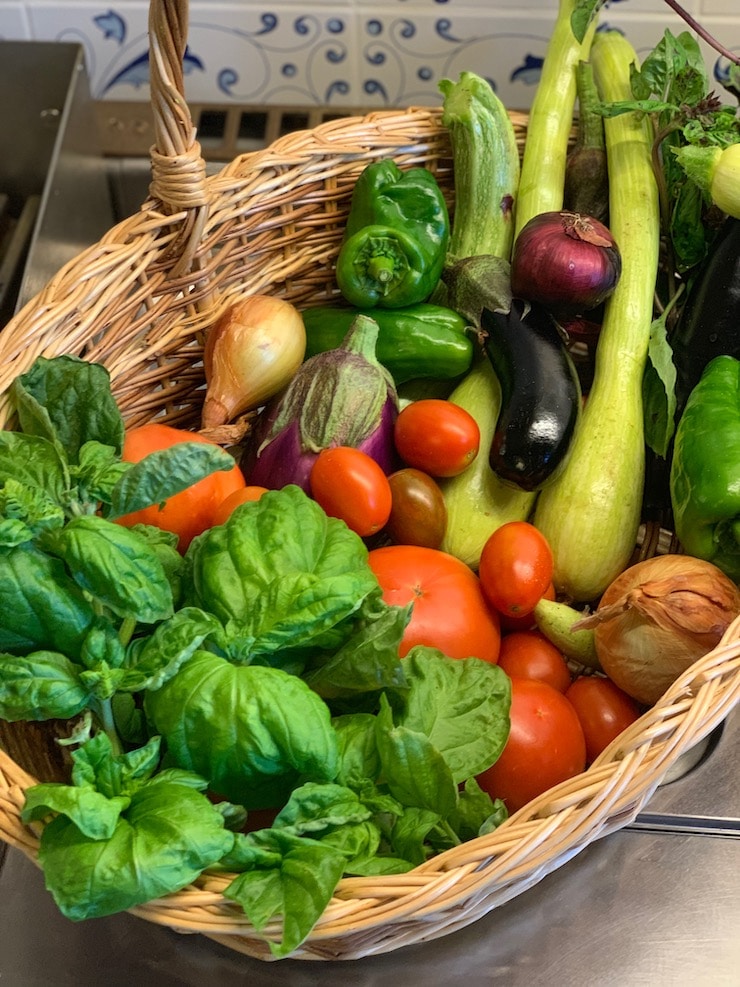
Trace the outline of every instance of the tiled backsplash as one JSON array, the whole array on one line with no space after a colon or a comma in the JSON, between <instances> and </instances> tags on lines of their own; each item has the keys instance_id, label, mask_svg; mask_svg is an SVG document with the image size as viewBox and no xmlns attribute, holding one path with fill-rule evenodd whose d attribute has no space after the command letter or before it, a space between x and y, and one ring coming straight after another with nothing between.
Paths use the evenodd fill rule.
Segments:
<instances>
[{"instance_id":1,"label":"tiled backsplash","mask_svg":"<svg viewBox=\"0 0 740 987\"><path fill-rule=\"evenodd\" d=\"M455 79L463 69L488 77L508 107L529 108L558 4L554 0L389 0L373 5L364 0L325 0L307 13L301 2L258 3L253 0L192 0L186 59L186 96L194 102L322 105L369 108L440 103L438 81L445 77ZM83 45L95 99L148 100L147 3L142 0L0 0L0 38L72 41ZM667 26L676 34L687 26L662 0L611 0L601 13L601 25L621 29L642 55L655 45ZM740 0L684 0L683 7L729 49L740 53ZM703 44L709 71L719 80L727 64Z\"/></svg>"}]
</instances>

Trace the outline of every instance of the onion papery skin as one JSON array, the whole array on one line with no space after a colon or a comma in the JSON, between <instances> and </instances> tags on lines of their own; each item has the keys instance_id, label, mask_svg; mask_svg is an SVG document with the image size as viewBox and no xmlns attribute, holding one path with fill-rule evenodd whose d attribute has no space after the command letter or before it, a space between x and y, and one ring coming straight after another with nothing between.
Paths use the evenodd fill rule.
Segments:
<instances>
[{"instance_id":1,"label":"onion papery skin","mask_svg":"<svg viewBox=\"0 0 740 987\"><path fill-rule=\"evenodd\" d=\"M621 255L609 229L596 218L565 211L554 211L539 214L531 219L523 228L516 239L512 255L511 284L514 296L541 304L558 316L579 314L596 308L613 292L621 274Z\"/></svg>"},{"instance_id":2,"label":"onion papery skin","mask_svg":"<svg viewBox=\"0 0 740 987\"><path fill-rule=\"evenodd\" d=\"M623 571L608 587L593 615L579 622L579 626L593 626L596 651L603 671L617 685L643 705L652 706L685 670L718 645L727 628L740 611L740 588L712 563L684 555L663 555L644 560Z\"/></svg>"}]
</instances>

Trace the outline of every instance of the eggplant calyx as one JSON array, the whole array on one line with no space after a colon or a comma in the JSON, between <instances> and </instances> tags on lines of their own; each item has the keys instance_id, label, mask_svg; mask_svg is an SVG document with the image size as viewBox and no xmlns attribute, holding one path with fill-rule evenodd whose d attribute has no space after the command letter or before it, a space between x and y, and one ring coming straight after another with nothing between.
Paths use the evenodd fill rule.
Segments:
<instances>
[{"instance_id":1,"label":"eggplant calyx","mask_svg":"<svg viewBox=\"0 0 740 987\"><path fill-rule=\"evenodd\" d=\"M502 258L494 255L477 255L458 260L447 266L443 272L442 278L447 288L449 306L457 312L477 328L481 327L483 309L508 313L511 308L512 297L511 286L511 268L509 262Z\"/></svg>"}]
</instances>

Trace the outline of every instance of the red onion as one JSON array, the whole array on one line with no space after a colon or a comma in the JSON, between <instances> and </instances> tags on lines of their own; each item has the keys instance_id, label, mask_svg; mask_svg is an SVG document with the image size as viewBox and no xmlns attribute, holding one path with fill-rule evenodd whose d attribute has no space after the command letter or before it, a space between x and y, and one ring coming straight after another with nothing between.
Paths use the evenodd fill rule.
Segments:
<instances>
[{"instance_id":1,"label":"red onion","mask_svg":"<svg viewBox=\"0 0 740 987\"><path fill-rule=\"evenodd\" d=\"M621 273L621 257L617 246L608 228L595 218L567 211L544 212L532 218L519 233L513 249L511 276L513 294L525 300L538 302L557 314L579 313L593 309L612 293Z\"/></svg>"}]
</instances>

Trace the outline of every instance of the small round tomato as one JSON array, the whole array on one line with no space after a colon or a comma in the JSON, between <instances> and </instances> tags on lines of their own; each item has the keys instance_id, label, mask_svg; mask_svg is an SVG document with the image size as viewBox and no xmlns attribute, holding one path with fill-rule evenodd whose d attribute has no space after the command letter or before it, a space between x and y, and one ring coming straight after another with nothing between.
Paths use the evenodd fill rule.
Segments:
<instances>
[{"instance_id":1,"label":"small round tomato","mask_svg":"<svg viewBox=\"0 0 740 987\"><path fill-rule=\"evenodd\" d=\"M471 414L461 407L448 400L431 398L417 400L405 406L396 419L394 433L396 450L405 464L437 477L451 477L463 472L475 458L478 453L480 442L480 432L478 424Z\"/></svg>"},{"instance_id":2,"label":"small round tomato","mask_svg":"<svg viewBox=\"0 0 740 987\"><path fill-rule=\"evenodd\" d=\"M213 526L225 523L231 515L238 505L248 502L253 502L259 500L263 494L267 492L267 488L255 485L248 485L240 489L234 491L221 502L214 512L213 519Z\"/></svg>"},{"instance_id":3,"label":"small round tomato","mask_svg":"<svg viewBox=\"0 0 740 987\"><path fill-rule=\"evenodd\" d=\"M491 767L477 776L478 784L494 798L502 798L511 814L550 788L582 772L586 765L586 746L583 731L575 710L564 695L546 683L534 680L511 678L512 693L510 713L510 733L501 755Z\"/></svg>"},{"instance_id":4,"label":"small round tomato","mask_svg":"<svg viewBox=\"0 0 740 987\"><path fill-rule=\"evenodd\" d=\"M311 495L329 516L343 520L349 528L362 537L368 537L384 527L390 515L392 502L391 489L387 477L377 462L361 450L351 447L340 446L322 450L317 457L311 469L310 484Z\"/></svg>"},{"instance_id":5,"label":"small round tomato","mask_svg":"<svg viewBox=\"0 0 740 987\"><path fill-rule=\"evenodd\" d=\"M506 632L533 629L537 627L533 610L520 616L515 616L502 613L500 615L502 631ZM553 583L551 582L541 599L552 601L556 601L556 591Z\"/></svg>"},{"instance_id":6,"label":"small round tomato","mask_svg":"<svg viewBox=\"0 0 740 987\"><path fill-rule=\"evenodd\" d=\"M178 551L184 552L194 537L212 526L215 512L224 499L233 492L245 488L245 478L236 463L232 469L216 471L170 498L161 507L157 504L118 518L117 522L128 527L139 523L152 525L178 535ZM136 463L152 452L168 448L183 442L200 442L216 444L196 433L159 423L151 423L129 429L125 434L122 457L125 462Z\"/></svg>"},{"instance_id":7,"label":"small round tomato","mask_svg":"<svg viewBox=\"0 0 740 987\"><path fill-rule=\"evenodd\" d=\"M575 709L585 734L588 763L592 762L610 743L640 716L640 708L636 701L607 678L597 675L584 675L577 678L568 689L565 694Z\"/></svg>"},{"instance_id":8,"label":"small round tomato","mask_svg":"<svg viewBox=\"0 0 740 987\"><path fill-rule=\"evenodd\" d=\"M404 468L391 474L388 478L391 489L392 499L391 513L385 531L394 543L434 548L439 548L445 535L447 523L447 509L442 491L434 479L422 471L412 468Z\"/></svg>"},{"instance_id":9,"label":"small round tomato","mask_svg":"<svg viewBox=\"0 0 740 987\"><path fill-rule=\"evenodd\" d=\"M513 521L500 526L488 538L482 550L478 571L484 594L493 607L507 616L520 616L530 613L548 589L552 580L553 570L553 555L547 539L534 525L524 521Z\"/></svg>"},{"instance_id":10,"label":"small round tomato","mask_svg":"<svg viewBox=\"0 0 740 987\"><path fill-rule=\"evenodd\" d=\"M571 674L564 656L555 645L551 642L538 630L513 631L503 635L499 657L499 664L510 677L533 679L545 682L564 694L572 682Z\"/></svg>"},{"instance_id":11,"label":"small round tomato","mask_svg":"<svg viewBox=\"0 0 740 987\"><path fill-rule=\"evenodd\" d=\"M424 645L436 648L453 658L477 657L495 664L498 658L500 637L498 616L486 605L476 575L469 567L452 555L435 549L402 545L394 545L371 550L368 559L382 589L385 603L401 606L413 603L411 617L405 631L399 652L403 658L414 645Z\"/></svg>"}]
</instances>

